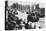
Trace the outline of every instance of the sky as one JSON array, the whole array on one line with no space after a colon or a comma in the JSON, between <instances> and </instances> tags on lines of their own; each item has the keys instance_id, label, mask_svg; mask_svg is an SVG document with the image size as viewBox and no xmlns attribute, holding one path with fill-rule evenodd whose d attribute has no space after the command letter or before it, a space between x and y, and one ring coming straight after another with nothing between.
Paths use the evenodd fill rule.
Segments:
<instances>
[{"instance_id":1,"label":"sky","mask_svg":"<svg viewBox=\"0 0 46 31\"><path fill-rule=\"evenodd\" d=\"M34 5L38 3L40 4L40 7L44 7L45 5L45 1L41 0L8 0L8 4L9 6L13 4L14 3L18 2L19 4L26 5L26 4L31 5L33 4Z\"/></svg>"}]
</instances>

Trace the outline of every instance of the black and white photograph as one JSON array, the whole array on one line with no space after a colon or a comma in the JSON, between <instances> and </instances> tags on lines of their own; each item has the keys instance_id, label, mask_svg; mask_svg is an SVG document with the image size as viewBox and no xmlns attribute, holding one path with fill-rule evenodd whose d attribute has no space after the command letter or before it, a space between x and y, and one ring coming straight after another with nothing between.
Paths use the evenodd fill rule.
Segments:
<instances>
[{"instance_id":1,"label":"black and white photograph","mask_svg":"<svg viewBox=\"0 0 46 31\"><path fill-rule=\"evenodd\" d=\"M40 2L39 3L37 2L33 2L29 1L30 2L26 1L22 1L12 0L6 0L5 3L5 30L25 30L38 29L44 29L45 27L45 10L44 6L45 8L44 3Z\"/></svg>"}]
</instances>

